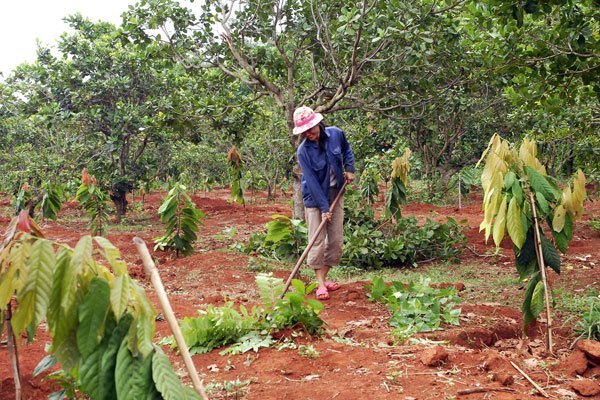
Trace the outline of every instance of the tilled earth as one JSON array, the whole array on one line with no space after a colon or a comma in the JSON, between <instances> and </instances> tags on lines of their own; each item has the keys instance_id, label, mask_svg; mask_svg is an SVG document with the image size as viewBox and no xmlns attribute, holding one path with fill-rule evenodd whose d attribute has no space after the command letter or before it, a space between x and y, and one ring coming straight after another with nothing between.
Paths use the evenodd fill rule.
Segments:
<instances>
[{"instance_id":1,"label":"tilled earth","mask_svg":"<svg viewBox=\"0 0 600 400\"><path fill-rule=\"evenodd\" d=\"M590 349L569 348L574 338L570 323L556 314L554 322L554 355L546 351L546 322L543 317L522 336L520 309L502 304L477 301L477 287L461 282L447 282L461 289L463 300L460 326L418 335L417 340L405 345L396 345L391 337L387 307L368 301L366 282L348 281L326 301L321 317L326 321L326 332L321 338L313 338L291 331L282 333L280 342L296 344L278 351L275 347L233 356L220 356L218 350L192 358L213 399L455 399L527 399L542 397L513 365L519 367L550 396L557 399L582 398L581 394L595 394L587 398L600 399L600 360L593 358L599 342L589 344ZM197 316L197 310L209 304L222 305L226 301L250 305L256 303L255 272L250 268L248 256L229 250L227 244L246 241L251 233L262 231L273 214L290 215L286 198L271 203L260 197L245 207L229 202L226 189L194 196L195 203L206 215L196 253L189 257L176 259L170 253L155 252L154 256L177 317ZM468 248L463 255L461 264L447 266L458 275L463 265L476 265L482 279L514 278L516 273L508 240L503 243L503 256L490 256L491 246L477 229L482 218L480 200L475 196L461 209L412 203L403 208L403 214L434 218L452 216L467 223ZM551 286L582 294L589 288L600 288L600 234L589 227L584 221L600 218L600 205L589 201L583 221L576 223L575 235L567 256L563 256L563 274L550 273ZM122 252L130 265L130 273L142 283L159 310L153 289L146 278L131 239L138 235L150 245L162 230L156 211L164 193L146 196L131 222L140 232L111 230L107 236ZM28 346L23 339L18 351L25 399L42 399L58 388L52 380L32 376L34 367L45 355L44 347L50 339L41 328L35 341ZM84 219L76 204L68 203L60 214L58 222L47 221L42 225L46 236L73 246L86 231ZM0 346L0 399L14 399L14 386L4 334ZM503 289L502 297L520 299L524 296L523 288L514 283ZM165 348L177 370L189 384L180 356ZM156 339L170 335L166 322L158 319ZM297 348L300 344L314 350L314 359L301 354ZM222 233L227 228L236 228L238 233L232 240ZM10 218L0 216L0 227L6 227ZM289 272L278 270L275 275L286 279ZM428 265L419 266L426 276ZM0 202L7 209L8 200Z\"/></svg>"}]
</instances>

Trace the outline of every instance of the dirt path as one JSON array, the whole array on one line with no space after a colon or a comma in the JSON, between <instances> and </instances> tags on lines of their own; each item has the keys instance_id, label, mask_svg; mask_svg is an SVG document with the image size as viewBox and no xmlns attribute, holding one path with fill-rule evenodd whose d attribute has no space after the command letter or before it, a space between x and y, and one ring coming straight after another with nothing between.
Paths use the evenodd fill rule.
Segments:
<instances>
[{"instance_id":1,"label":"dirt path","mask_svg":"<svg viewBox=\"0 0 600 400\"><path fill-rule=\"evenodd\" d=\"M348 282L327 301L321 316L326 322L326 333L323 338L294 337L295 346L312 346L317 358L302 357L297 349L288 348L278 351L275 347L235 356L219 356L219 349L204 355L194 355L194 362L205 383L213 388L211 398L218 399L454 399L529 399L535 397L531 385L507 363L512 360L556 398L567 398L576 377L569 374L572 333L568 327L556 329L556 355L545 354L543 321L532 327L527 338L520 337L521 318L519 309L497 303L483 304L477 301L477 288L467 284L461 296L470 300L462 307L461 326L418 336L420 343L398 346L392 342L386 307L367 301L365 282ZM251 304L257 300L253 271L248 268L248 257L227 249L229 243L246 241L252 232L262 231L272 214L290 214L285 200L268 204L263 197L247 207L229 203L227 190L218 190L194 197L196 203L206 214L197 253L187 258L174 259L168 253L154 253L160 272L178 317L197 315L198 309L210 303L221 306L227 299L239 304ZM492 244L486 245L478 228L481 217L480 202L475 198L461 209L413 203L403 208L403 214L434 218L454 217L468 222L467 236L470 250L465 251L461 265L447 266L459 276L464 265L475 265L481 276L515 278L515 274L509 242L503 243L504 256L488 257ZM563 258L563 274L550 276L553 284L578 293L591 287L600 288L600 235L581 222L576 224L575 235L568 255ZM154 295L142 273L142 268L131 239L138 234L149 243L162 232L156 213L162 195L154 194L145 198L144 213L130 223L145 227L140 232L112 231L107 236L123 253L130 266L130 273L142 282L155 303ZM34 366L44 357L48 336L41 329L34 343L20 346L20 360L26 399L41 399L54 389L51 381L31 377ZM87 231L75 204L70 204L61 212L59 223L50 222L43 224L47 236L72 245ZM9 368L6 345L0 345L0 399L14 398L14 385ZM600 218L600 203L588 203L585 219ZM523 292L516 284L504 289L503 296L522 298ZM169 335L165 321L157 321L157 339ZM221 236L225 228L236 228L239 234L231 240ZM183 364L177 356L170 352L176 370L184 374ZM446 360L437 367L423 364L439 356ZM486 392L460 395L460 390L486 388ZM436 346L434 340L446 340L443 350ZM286 278L288 271L276 271L275 275ZM5 226L9 219L0 218L0 225ZM222 390L214 389L224 382L228 382ZM423 266L423 275L429 266Z\"/></svg>"}]
</instances>

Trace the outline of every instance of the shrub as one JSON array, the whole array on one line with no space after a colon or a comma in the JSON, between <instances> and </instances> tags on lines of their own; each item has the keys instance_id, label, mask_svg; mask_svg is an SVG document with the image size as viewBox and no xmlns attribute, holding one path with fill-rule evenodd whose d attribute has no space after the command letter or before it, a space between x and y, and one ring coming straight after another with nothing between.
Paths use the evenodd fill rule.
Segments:
<instances>
[{"instance_id":1,"label":"shrub","mask_svg":"<svg viewBox=\"0 0 600 400\"><path fill-rule=\"evenodd\" d=\"M436 259L455 261L462 250L462 244L466 242L462 227L453 218L447 218L447 222L439 222L428 219L420 226L415 217L398 217L395 224L390 223L386 220L379 220L374 217L374 212L369 205L361 204L356 191L349 191L346 195L345 210L347 221L344 228L344 251L341 264L363 268L380 268L388 266L399 266L414 265L420 261Z\"/></svg>"},{"instance_id":2,"label":"shrub","mask_svg":"<svg viewBox=\"0 0 600 400\"><path fill-rule=\"evenodd\" d=\"M266 234L254 233L250 238L248 246L241 246L242 250L246 253L256 252L264 256L281 260L291 261L301 255L308 241L308 230L305 223L299 219L291 219L282 215L273 215L272 220L266 224Z\"/></svg>"}]
</instances>

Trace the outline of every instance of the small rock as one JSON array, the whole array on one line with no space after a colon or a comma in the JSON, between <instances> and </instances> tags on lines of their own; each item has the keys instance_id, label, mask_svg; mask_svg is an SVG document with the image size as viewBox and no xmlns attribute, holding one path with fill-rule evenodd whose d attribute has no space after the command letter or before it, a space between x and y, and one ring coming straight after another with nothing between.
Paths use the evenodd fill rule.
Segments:
<instances>
[{"instance_id":1,"label":"small rock","mask_svg":"<svg viewBox=\"0 0 600 400\"><path fill-rule=\"evenodd\" d=\"M505 370L510 367L508 363L497 351L492 351L486 358L483 363L482 368L486 371L500 371Z\"/></svg>"},{"instance_id":2,"label":"small rock","mask_svg":"<svg viewBox=\"0 0 600 400\"><path fill-rule=\"evenodd\" d=\"M440 346L437 346L433 348L426 349L421 356L421 361L424 365L432 367L436 367L441 365L445 363L448 359L448 354L444 347Z\"/></svg>"},{"instance_id":3,"label":"small rock","mask_svg":"<svg viewBox=\"0 0 600 400\"><path fill-rule=\"evenodd\" d=\"M318 380L320 379L320 375L316 374L310 374L312 375L308 375L302 378L303 381L313 381Z\"/></svg>"},{"instance_id":4,"label":"small rock","mask_svg":"<svg viewBox=\"0 0 600 400\"><path fill-rule=\"evenodd\" d=\"M593 340L579 340L576 344L576 348L584 352L587 358L596 364L600 364L600 342Z\"/></svg>"},{"instance_id":5,"label":"small rock","mask_svg":"<svg viewBox=\"0 0 600 400\"><path fill-rule=\"evenodd\" d=\"M560 388L561 389L557 389L556 392L560 397L560 398L564 400L577 399L578 395L575 393L569 390Z\"/></svg>"},{"instance_id":6,"label":"small rock","mask_svg":"<svg viewBox=\"0 0 600 400\"><path fill-rule=\"evenodd\" d=\"M514 378L512 375L504 373L494 373L492 379L494 381L499 383L504 386L509 386L513 384L514 382Z\"/></svg>"},{"instance_id":7,"label":"small rock","mask_svg":"<svg viewBox=\"0 0 600 400\"><path fill-rule=\"evenodd\" d=\"M594 379L600 379L600 366L596 366L596 367L591 368L586 371L583 376L587 378Z\"/></svg>"},{"instance_id":8,"label":"small rock","mask_svg":"<svg viewBox=\"0 0 600 400\"><path fill-rule=\"evenodd\" d=\"M600 387L597 383L593 381L588 379L578 380L572 382L571 386L573 390L574 390L582 396L587 397L595 396L600 394Z\"/></svg>"},{"instance_id":9,"label":"small rock","mask_svg":"<svg viewBox=\"0 0 600 400\"><path fill-rule=\"evenodd\" d=\"M567 375L571 376L575 376L583 374L586 371L588 362L584 352L576 348L569 356L566 360L561 363L561 366Z\"/></svg>"},{"instance_id":10,"label":"small rock","mask_svg":"<svg viewBox=\"0 0 600 400\"><path fill-rule=\"evenodd\" d=\"M528 359L524 359L523 362L524 366L528 369L537 369L539 365L540 361L538 359L534 358L526 358Z\"/></svg>"},{"instance_id":11,"label":"small rock","mask_svg":"<svg viewBox=\"0 0 600 400\"><path fill-rule=\"evenodd\" d=\"M207 366L207 369L212 372L219 372L219 370L220 370L216 364L212 364Z\"/></svg>"}]
</instances>

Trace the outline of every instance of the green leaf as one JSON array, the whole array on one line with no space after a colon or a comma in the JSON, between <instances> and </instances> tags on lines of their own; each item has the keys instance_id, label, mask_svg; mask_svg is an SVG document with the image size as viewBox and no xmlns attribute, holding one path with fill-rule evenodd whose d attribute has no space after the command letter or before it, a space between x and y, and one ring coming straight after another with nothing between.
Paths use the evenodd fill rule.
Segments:
<instances>
[{"instance_id":1,"label":"green leaf","mask_svg":"<svg viewBox=\"0 0 600 400\"><path fill-rule=\"evenodd\" d=\"M507 222L506 224L509 235L517 248L520 249L525 241L526 237L521 218L522 217L520 208L515 197L513 197L510 201L508 208L507 215Z\"/></svg>"},{"instance_id":2,"label":"green leaf","mask_svg":"<svg viewBox=\"0 0 600 400\"><path fill-rule=\"evenodd\" d=\"M53 269L56 264L55 254L51 242L44 240L37 240L33 245L31 249L31 256L29 262L29 272L26 283L18 297L18 306L12 319L12 326L16 335L20 335L30 323L35 328L45 317L52 290L52 275Z\"/></svg>"},{"instance_id":3,"label":"green leaf","mask_svg":"<svg viewBox=\"0 0 600 400\"><path fill-rule=\"evenodd\" d=\"M389 290L383 279L379 276L375 276L377 277L373 277L371 285L368 287L369 291L369 296L372 301L382 301L385 297Z\"/></svg>"},{"instance_id":4,"label":"green leaf","mask_svg":"<svg viewBox=\"0 0 600 400\"><path fill-rule=\"evenodd\" d=\"M304 282L298 279L293 279L291 283L296 292L297 292L303 295L306 294L305 291L305 286Z\"/></svg>"},{"instance_id":5,"label":"green leaf","mask_svg":"<svg viewBox=\"0 0 600 400\"><path fill-rule=\"evenodd\" d=\"M553 269L556 273L560 274L560 256L558 252L552 243L545 237L541 235L542 249L543 257L545 265L546 265Z\"/></svg>"},{"instance_id":6,"label":"green leaf","mask_svg":"<svg viewBox=\"0 0 600 400\"><path fill-rule=\"evenodd\" d=\"M48 323L53 339L52 348L63 367L64 371L68 371L74 367L79 356L76 340L76 330L78 318L78 308L76 307L75 294L71 290L71 286L72 282L68 282L68 287L65 288L66 277L71 269L71 259L68 251L63 251L59 256L54 272L52 284L52 290L48 309L47 318ZM72 300L63 308L64 296L71 296Z\"/></svg>"},{"instance_id":7,"label":"green leaf","mask_svg":"<svg viewBox=\"0 0 600 400\"><path fill-rule=\"evenodd\" d=\"M546 199L543 195L542 193L538 192L535 193L536 202L540 211L542 215L539 217L543 218L549 211L549 205Z\"/></svg>"},{"instance_id":8,"label":"green leaf","mask_svg":"<svg viewBox=\"0 0 600 400\"><path fill-rule=\"evenodd\" d=\"M36 377L45 371L53 367L57 364L58 360L56 358L53 354L48 354L38 363L34 369L33 375L31 376Z\"/></svg>"},{"instance_id":9,"label":"green leaf","mask_svg":"<svg viewBox=\"0 0 600 400\"><path fill-rule=\"evenodd\" d=\"M184 398L184 391L179 377L175 373L167 356L157 347L153 355L152 368L152 377L157 389L165 400L179 400Z\"/></svg>"},{"instance_id":10,"label":"green leaf","mask_svg":"<svg viewBox=\"0 0 600 400\"><path fill-rule=\"evenodd\" d=\"M515 173L512 171L508 171L504 177L504 188L506 191L511 190L511 187L512 189L514 182L515 184L516 177Z\"/></svg>"},{"instance_id":11,"label":"green leaf","mask_svg":"<svg viewBox=\"0 0 600 400\"><path fill-rule=\"evenodd\" d=\"M133 285L136 296L135 297L137 304L133 307L137 310L137 315L134 315L135 333L135 341L137 350L139 350L144 357L150 354L153 349L153 339L155 331L155 322L156 312L154 308L147 298L144 291L137 283L133 282ZM130 339L133 332L133 330L130 330Z\"/></svg>"},{"instance_id":12,"label":"green leaf","mask_svg":"<svg viewBox=\"0 0 600 400\"><path fill-rule=\"evenodd\" d=\"M126 309L129 302L130 294L130 286L131 284L129 275L124 274L116 277L112 282L110 294L110 300L112 309L114 314L117 319L121 318Z\"/></svg>"},{"instance_id":13,"label":"green leaf","mask_svg":"<svg viewBox=\"0 0 600 400\"><path fill-rule=\"evenodd\" d=\"M115 379L115 371L117 360L117 355L122 343L126 337L131 325L133 318L130 314L124 314L118 322L116 327L112 332L106 348L102 356L102 362L100 372L100 385L106 399L117 399Z\"/></svg>"},{"instance_id":14,"label":"green leaf","mask_svg":"<svg viewBox=\"0 0 600 400\"><path fill-rule=\"evenodd\" d=\"M106 400L110 400L112 393L106 391L107 387L104 385L102 372L102 358L108 346L110 331L103 338L100 344L95 347L88 355L82 357L80 361L78 378L82 391L89 395L91 399ZM110 389L110 383L108 387Z\"/></svg>"},{"instance_id":15,"label":"green leaf","mask_svg":"<svg viewBox=\"0 0 600 400\"><path fill-rule=\"evenodd\" d=\"M494 223L493 230L493 239L496 247L500 247L501 242L505 234L506 221L507 201L507 197L508 196L504 195L497 215Z\"/></svg>"},{"instance_id":16,"label":"green leaf","mask_svg":"<svg viewBox=\"0 0 600 400\"><path fill-rule=\"evenodd\" d=\"M525 170L527 174L530 184L533 190L540 193L544 196L546 200L554 202L560 197L560 195L544 176L534 169L528 166L524 166Z\"/></svg>"},{"instance_id":17,"label":"green leaf","mask_svg":"<svg viewBox=\"0 0 600 400\"><path fill-rule=\"evenodd\" d=\"M152 378L152 357L134 357L129 350L128 340L124 338L117 355L117 360L115 372L115 378L117 397L119 399L146 399L156 390Z\"/></svg>"},{"instance_id":18,"label":"green leaf","mask_svg":"<svg viewBox=\"0 0 600 400\"><path fill-rule=\"evenodd\" d=\"M115 247L110 241L103 237L99 236L95 236L94 239L102 248L104 251L105 258L108 260L116 276L117 275L127 274L127 266L126 262L122 258L122 256L118 248Z\"/></svg>"},{"instance_id":19,"label":"green leaf","mask_svg":"<svg viewBox=\"0 0 600 400\"><path fill-rule=\"evenodd\" d=\"M6 309L6 306L14 295L18 285L14 278L19 268L16 264L11 263L8 269L4 273L0 275L0 310Z\"/></svg>"},{"instance_id":20,"label":"green leaf","mask_svg":"<svg viewBox=\"0 0 600 400\"><path fill-rule=\"evenodd\" d=\"M564 229L563 230L562 232L557 232L553 230L552 231L552 232L556 246L563 254L566 254L568 248L569 242Z\"/></svg>"},{"instance_id":21,"label":"green leaf","mask_svg":"<svg viewBox=\"0 0 600 400\"><path fill-rule=\"evenodd\" d=\"M552 221L552 229L557 232L561 232L564 228L566 221L566 214L567 216L566 210L561 204L554 209L554 215Z\"/></svg>"},{"instance_id":22,"label":"green leaf","mask_svg":"<svg viewBox=\"0 0 600 400\"><path fill-rule=\"evenodd\" d=\"M99 342L99 338L103 335L106 317L109 311L110 301L110 290L108 282L100 278L93 278L88 287L88 291L79 306L79 326L77 332L77 341L78 347L83 357L86 357L92 352Z\"/></svg>"},{"instance_id":23,"label":"green leaf","mask_svg":"<svg viewBox=\"0 0 600 400\"><path fill-rule=\"evenodd\" d=\"M531 278L528 285L525 295L524 301L522 307L523 320L524 324L524 330L538 317L532 311L531 304L534 291L537 285L540 281L540 275L538 271Z\"/></svg>"},{"instance_id":24,"label":"green leaf","mask_svg":"<svg viewBox=\"0 0 600 400\"><path fill-rule=\"evenodd\" d=\"M537 318L544 309L544 286L542 281L536 283L532 296L530 307L531 313L534 318Z\"/></svg>"},{"instance_id":25,"label":"green leaf","mask_svg":"<svg viewBox=\"0 0 600 400\"><path fill-rule=\"evenodd\" d=\"M520 251L515 245L514 249L516 257L516 266L520 276L520 279L523 279L529 276L537 265L537 260L535 248L535 244L533 228L530 228L527 233L526 239Z\"/></svg>"},{"instance_id":26,"label":"green leaf","mask_svg":"<svg viewBox=\"0 0 600 400\"><path fill-rule=\"evenodd\" d=\"M570 216L568 212L565 216L565 223L563 229L563 231L565 234L566 239L570 242L572 240L573 236L573 220L571 216Z\"/></svg>"},{"instance_id":27,"label":"green leaf","mask_svg":"<svg viewBox=\"0 0 600 400\"><path fill-rule=\"evenodd\" d=\"M92 237L88 235L81 238L74 248L72 256L72 261L73 269L76 274L80 273L80 271L84 270L92 264Z\"/></svg>"},{"instance_id":28,"label":"green leaf","mask_svg":"<svg viewBox=\"0 0 600 400\"><path fill-rule=\"evenodd\" d=\"M522 205L524 200L523 196L523 192L519 182L518 180L515 180L512 185L511 191L513 195L514 199L515 197L518 205Z\"/></svg>"}]
</instances>

